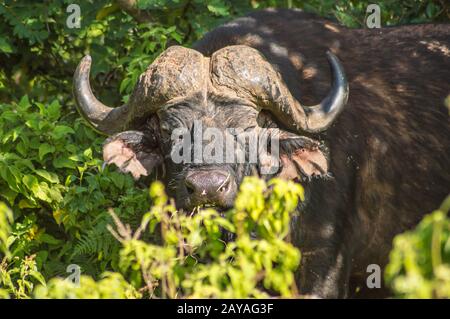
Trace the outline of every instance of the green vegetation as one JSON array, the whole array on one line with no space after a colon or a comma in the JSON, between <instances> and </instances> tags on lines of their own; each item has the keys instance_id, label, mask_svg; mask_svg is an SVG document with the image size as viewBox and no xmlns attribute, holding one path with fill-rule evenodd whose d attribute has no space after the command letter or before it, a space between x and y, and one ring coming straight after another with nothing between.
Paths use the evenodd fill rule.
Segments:
<instances>
[{"instance_id":1,"label":"green vegetation","mask_svg":"<svg viewBox=\"0 0 450 319\"><path fill-rule=\"evenodd\" d=\"M110 211L117 228L107 227L121 245L118 255L118 272L103 272L98 282L86 275L81 276L79 283L61 278L52 279L47 283L38 269L35 255L26 257L16 264L10 235L12 216L11 211L5 206L1 206L2 230L1 245L5 255L0 271L0 281L7 288L0 291L4 297L10 295L17 298L25 298L32 296L39 298L119 298L152 297L175 298L188 297L241 298L270 296L266 291L285 297L291 297L297 294L294 278L294 271L299 266L300 252L284 239L288 234L290 213L294 211L303 195L303 188L296 183L274 179L268 185L256 178L248 178L243 182L235 207L223 216L212 209L199 210L195 215L178 214L173 205L168 199L160 182L154 182L149 190L153 205L150 211L143 216L141 224L135 231L121 222L114 212ZM160 232L159 244L140 239L148 232L153 233ZM222 231L226 231L236 239L225 243L222 238ZM35 289L35 283L41 284Z\"/></svg>"},{"instance_id":2,"label":"green vegetation","mask_svg":"<svg viewBox=\"0 0 450 319\"><path fill-rule=\"evenodd\" d=\"M178 215L158 183L149 188L110 167L102 168L101 147L104 138L95 133L76 113L71 92L73 73L79 60L88 52L93 57L92 84L97 96L107 104L118 105L127 99L140 73L168 46L174 44L190 45L215 26L254 9L268 7L297 7L336 19L350 27L364 27L365 7L372 1L313 1L169 0L138 0L141 13L126 12L114 1L81 1L81 28L68 28L66 24L68 0L45 1L5 0L0 5L0 62L0 276L0 297L13 298L48 297L106 298L143 297L259 297L269 293L281 296L296 296L293 273L299 262L300 253L286 241L289 216L302 193L300 186L278 181L271 182L271 191L260 181L250 179L244 184L234 209L223 216L212 210L204 210L192 217ZM415 232L401 236L396 241L387 278L401 297L449 297L449 223L445 204L440 212L427 217ZM404 1L380 1L382 25L448 20L448 9L443 1L408 0ZM78 264L82 270L81 287L74 290L75 284L58 278L68 278L67 265ZM227 245L219 240L219 229L225 229L237 237ZM250 238L249 232L257 234L255 239Z\"/></svg>"},{"instance_id":3,"label":"green vegetation","mask_svg":"<svg viewBox=\"0 0 450 319\"><path fill-rule=\"evenodd\" d=\"M386 280L396 292L398 296L406 298L450 298L450 220L447 215L450 210L450 195L438 210L426 216L414 231L408 232L397 236L394 241L394 246L390 256L390 262L386 270L385 276Z\"/></svg>"}]
</instances>

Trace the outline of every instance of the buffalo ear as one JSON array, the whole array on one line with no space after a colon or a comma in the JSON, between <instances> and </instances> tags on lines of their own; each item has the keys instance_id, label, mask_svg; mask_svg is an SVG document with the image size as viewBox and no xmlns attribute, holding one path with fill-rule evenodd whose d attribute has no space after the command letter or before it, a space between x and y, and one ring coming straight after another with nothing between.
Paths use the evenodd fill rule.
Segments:
<instances>
[{"instance_id":1,"label":"buffalo ear","mask_svg":"<svg viewBox=\"0 0 450 319\"><path fill-rule=\"evenodd\" d=\"M300 179L309 178L315 176L325 176L328 171L328 162L326 157L322 150L319 147L319 142L313 140L305 137L294 136L290 132L287 137L280 140L280 151L281 169L277 176L286 179Z\"/></svg>"},{"instance_id":2,"label":"buffalo ear","mask_svg":"<svg viewBox=\"0 0 450 319\"><path fill-rule=\"evenodd\" d=\"M158 148L151 143L145 136L144 133L137 131L126 131L114 135L106 140L103 146L103 155L104 161L108 164L115 164L123 173L131 173L136 180L143 176L147 176L158 166L162 163L162 156Z\"/></svg>"}]
</instances>

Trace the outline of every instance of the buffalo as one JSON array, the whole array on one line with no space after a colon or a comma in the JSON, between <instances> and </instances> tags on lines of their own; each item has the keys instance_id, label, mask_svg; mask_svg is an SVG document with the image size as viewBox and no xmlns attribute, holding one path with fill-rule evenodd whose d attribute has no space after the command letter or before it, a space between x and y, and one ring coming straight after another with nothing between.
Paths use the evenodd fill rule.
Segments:
<instances>
[{"instance_id":1,"label":"buffalo","mask_svg":"<svg viewBox=\"0 0 450 319\"><path fill-rule=\"evenodd\" d=\"M222 210L231 207L239 185L244 176L256 174L265 178L278 177L299 181L305 188L306 199L291 223L292 240L303 252L297 280L301 293L325 298L380 297L389 294L385 286L370 289L366 284L368 266L376 264L382 271L387 264L393 236L415 226L425 214L437 207L450 191L450 140L449 111L446 106L450 98L450 24L414 25L373 29L349 29L329 20L297 10L270 9L255 12L225 24L208 33L191 48L171 46L158 57L140 77L128 102L123 106L111 108L96 99L89 85L90 56L83 58L74 74L74 94L79 112L98 131L109 136L103 147L104 160L137 178L148 175L163 180L179 208L189 209L201 205L210 205ZM173 160L174 132L177 128L194 135L195 123L232 135L228 130L232 128L260 133L264 130L279 146L277 161L206 162ZM261 175L261 169L273 165L278 169ZM248 153L246 145L239 150Z\"/></svg>"}]
</instances>

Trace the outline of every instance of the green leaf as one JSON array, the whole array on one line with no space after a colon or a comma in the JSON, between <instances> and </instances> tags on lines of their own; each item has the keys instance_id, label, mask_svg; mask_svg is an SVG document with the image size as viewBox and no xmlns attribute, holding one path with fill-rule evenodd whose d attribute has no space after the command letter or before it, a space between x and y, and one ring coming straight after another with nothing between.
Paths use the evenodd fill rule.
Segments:
<instances>
[{"instance_id":1,"label":"green leaf","mask_svg":"<svg viewBox=\"0 0 450 319\"><path fill-rule=\"evenodd\" d=\"M24 142L22 141L17 144L16 149L20 154L21 155L25 157L28 153L28 149Z\"/></svg>"},{"instance_id":2,"label":"green leaf","mask_svg":"<svg viewBox=\"0 0 450 319\"><path fill-rule=\"evenodd\" d=\"M210 0L212 1L208 1L208 3L207 7L209 11L219 16L228 16L229 14L229 8L227 4L222 0Z\"/></svg>"},{"instance_id":3,"label":"green leaf","mask_svg":"<svg viewBox=\"0 0 450 319\"><path fill-rule=\"evenodd\" d=\"M60 108L61 108L58 100L54 100L47 108L45 111L45 115L51 120L57 120L60 116Z\"/></svg>"},{"instance_id":4,"label":"green leaf","mask_svg":"<svg viewBox=\"0 0 450 319\"><path fill-rule=\"evenodd\" d=\"M6 166L2 167L2 165L0 165L0 176L1 176L3 180L5 180L10 189L15 192L20 193L20 189L18 186L18 185L17 181L15 177L11 172L10 168Z\"/></svg>"},{"instance_id":5,"label":"green leaf","mask_svg":"<svg viewBox=\"0 0 450 319\"><path fill-rule=\"evenodd\" d=\"M112 172L110 177L113 183L118 189L122 189L125 183L126 175L114 172L113 174Z\"/></svg>"},{"instance_id":6,"label":"green leaf","mask_svg":"<svg viewBox=\"0 0 450 319\"><path fill-rule=\"evenodd\" d=\"M39 169L38 169L34 171L36 172L35 173L40 176L44 178L48 181L52 183L59 183L59 180L58 175L52 172L49 172L45 170Z\"/></svg>"},{"instance_id":7,"label":"green leaf","mask_svg":"<svg viewBox=\"0 0 450 319\"><path fill-rule=\"evenodd\" d=\"M52 200L48 195L49 190L48 185L44 182L39 183L37 178L35 176L31 175L25 175L22 180L23 182L26 186L33 194L36 198L50 203L52 202Z\"/></svg>"},{"instance_id":8,"label":"green leaf","mask_svg":"<svg viewBox=\"0 0 450 319\"><path fill-rule=\"evenodd\" d=\"M41 182L32 189L33 193L37 198L46 202L51 203L52 201L52 199L48 196L49 190L48 186L45 182Z\"/></svg>"},{"instance_id":9,"label":"green leaf","mask_svg":"<svg viewBox=\"0 0 450 319\"><path fill-rule=\"evenodd\" d=\"M19 105L19 106L22 112L23 111L24 111L28 109L31 105L31 104L29 100L28 95L24 95L21 99L18 105Z\"/></svg>"},{"instance_id":10,"label":"green leaf","mask_svg":"<svg viewBox=\"0 0 450 319\"><path fill-rule=\"evenodd\" d=\"M426 8L426 13L429 18L433 18L439 11L439 7L434 4L435 3L429 2Z\"/></svg>"},{"instance_id":11,"label":"green leaf","mask_svg":"<svg viewBox=\"0 0 450 319\"><path fill-rule=\"evenodd\" d=\"M36 208L40 206L35 202L29 199L23 199L21 200L20 200L18 205L20 209L29 208Z\"/></svg>"},{"instance_id":12,"label":"green leaf","mask_svg":"<svg viewBox=\"0 0 450 319\"><path fill-rule=\"evenodd\" d=\"M35 176L31 175L25 175L22 179L22 181L29 190L31 190L38 185L38 180Z\"/></svg>"},{"instance_id":13,"label":"green leaf","mask_svg":"<svg viewBox=\"0 0 450 319\"><path fill-rule=\"evenodd\" d=\"M10 44L9 40L3 37L0 37L0 51L2 51L4 53L13 53L15 50L11 43Z\"/></svg>"},{"instance_id":14,"label":"green leaf","mask_svg":"<svg viewBox=\"0 0 450 319\"><path fill-rule=\"evenodd\" d=\"M52 200L55 202L59 203L63 201L63 196L61 195L61 191L55 187L54 187L47 189L47 193L51 199Z\"/></svg>"},{"instance_id":15,"label":"green leaf","mask_svg":"<svg viewBox=\"0 0 450 319\"><path fill-rule=\"evenodd\" d=\"M46 284L45 278L44 278L42 274L37 271L33 270L31 270L30 273L30 275L38 281L41 285L45 286Z\"/></svg>"},{"instance_id":16,"label":"green leaf","mask_svg":"<svg viewBox=\"0 0 450 319\"><path fill-rule=\"evenodd\" d=\"M42 250L37 253L36 254L36 262L39 269L42 267L43 263L47 260L49 253L47 250Z\"/></svg>"},{"instance_id":17,"label":"green leaf","mask_svg":"<svg viewBox=\"0 0 450 319\"><path fill-rule=\"evenodd\" d=\"M76 133L75 132L71 127L63 125L57 125L53 131L52 130L51 136L55 139L67 138L67 135L72 134Z\"/></svg>"},{"instance_id":18,"label":"green leaf","mask_svg":"<svg viewBox=\"0 0 450 319\"><path fill-rule=\"evenodd\" d=\"M9 203L11 205L13 205L16 197L17 197L18 193L10 189L11 188L2 187L1 192L0 190L0 195L4 197Z\"/></svg>"},{"instance_id":19,"label":"green leaf","mask_svg":"<svg viewBox=\"0 0 450 319\"><path fill-rule=\"evenodd\" d=\"M89 149L86 149L83 153L84 156L88 159L92 159L92 148L87 148Z\"/></svg>"},{"instance_id":20,"label":"green leaf","mask_svg":"<svg viewBox=\"0 0 450 319\"><path fill-rule=\"evenodd\" d=\"M67 168L76 169L77 166L75 162L71 160L66 157L58 157L53 160L53 165L57 168Z\"/></svg>"},{"instance_id":21,"label":"green leaf","mask_svg":"<svg viewBox=\"0 0 450 319\"><path fill-rule=\"evenodd\" d=\"M118 10L120 10L120 7L116 4L111 4L113 5L108 5L102 8L97 12L96 17L97 20L101 20Z\"/></svg>"},{"instance_id":22,"label":"green leaf","mask_svg":"<svg viewBox=\"0 0 450 319\"><path fill-rule=\"evenodd\" d=\"M39 238L41 242L46 243L52 245L59 245L62 241L58 239L57 239L51 235L47 233L44 233L40 235Z\"/></svg>"}]
</instances>

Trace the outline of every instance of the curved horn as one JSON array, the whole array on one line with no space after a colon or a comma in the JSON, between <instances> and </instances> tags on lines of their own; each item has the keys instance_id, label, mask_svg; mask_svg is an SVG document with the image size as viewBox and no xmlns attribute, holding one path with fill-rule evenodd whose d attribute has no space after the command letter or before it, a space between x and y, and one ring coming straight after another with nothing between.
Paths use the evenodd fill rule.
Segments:
<instances>
[{"instance_id":1,"label":"curved horn","mask_svg":"<svg viewBox=\"0 0 450 319\"><path fill-rule=\"evenodd\" d=\"M321 103L310 107L301 105L292 95L280 75L258 50L247 46L239 45L224 48L213 54L212 81L223 88L230 88L239 96L248 98L257 105L273 113L284 125L294 130L315 133L325 130L336 118L346 104L349 92L348 85L343 67L335 55L327 51L327 55L333 77L333 85L331 91Z\"/></svg>"},{"instance_id":2,"label":"curved horn","mask_svg":"<svg viewBox=\"0 0 450 319\"><path fill-rule=\"evenodd\" d=\"M337 116L343 109L347 102L349 91L347 79L342 65L336 56L332 52L328 51L327 56L333 78L333 82L331 90L327 96L322 101L322 102L314 106L306 107L307 113L307 130L310 132L319 132L324 130L330 126Z\"/></svg>"},{"instance_id":3,"label":"curved horn","mask_svg":"<svg viewBox=\"0 0 450 319\"><path fill-rule=\"evenodd\" d=\"M208 62L200 52L179 46L172 46L163 52L147 69L140 77L131 95L127 104L117 108L108 107L96 99L91 90L89 79L91 56L85 56L79 64L74 75L74 81L73 90L78 111L98 132L109 135L129 129L139 124L140 120L155 112L163 105L170 100L178 97L182 97L197 92L204 93L208 76Z\"/></svg>"},{"instance_id":4,"label":"curved horn","mask_svg":"<svg viewBox=\"0 0 450 319\"><path fill-rule=\"evenodd\" d=\"M112 108L105 105L98 100L97 99L92 92L89 80L90 69L92 59L88 54L80 62L74 75L73 93L76 101L76 105L79 112L95 130L103 134L111 135L125 129L126 120L130 107L126 104L117 108Z\"/></svg>"}]
</instances>

